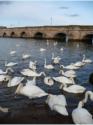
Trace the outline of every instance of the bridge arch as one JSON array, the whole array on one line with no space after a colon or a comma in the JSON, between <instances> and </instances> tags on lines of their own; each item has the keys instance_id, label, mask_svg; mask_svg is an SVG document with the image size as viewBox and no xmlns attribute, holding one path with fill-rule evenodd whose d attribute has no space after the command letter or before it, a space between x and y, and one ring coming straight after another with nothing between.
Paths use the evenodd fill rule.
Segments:
<instances>
[{"instance_id":1,"label":"bridge arch","mask_svg":"<svg viewBox=\"0 0 93 125\"><path fill-rule=\"evenodd\" d=\"M34 38L37 39L41 39L45 38L45 37L44 33L40 32L36 32L34 35Z\"/></svg>"},{"instance_id":2,"label":"bridge arch","mask_svg":"<svg viewBox=\"0 0 93 125\"><path fill-rule=\"evenodd\" d=\"M26 38L27 37L27 33L24 31L20 33L20 37L22 38Z\"/></svg>"},{"instance_id":3,"label":"bridge arch","mask_svg":"<svg viewBox=\"0 0 93 125\"><path fill-rule=\"evenodd\" d=\"M93 44L93 33L89 33L91 34L86 34L83 39L84 39L86 43Z\"/></svg>"},{"instance_id":4,"label":"bridge arch","mask_svg":"<svg viewBox=\"0 0 93 125\"><path fill-rule=\"evenodd\" d=\"M7 37L7 33L5 31L3 34L3 37Z\"/></svg>"},{"instance_id":5,"label":"bridge arch","mask_svg":"<svg viewBox=\"0 0 93 125\"><path fill-rule=\"evenodd\" d=\"M10 37L15 37L16 36L15 32L11 32Z\"/></svg>"},{"instance_id":6,"label":"bridge arch","mask_svg":"<svg viewBox=\"0 0 93 125\"><path fill-rule=\"evenodd\" d=\"M64 42L66 42L67 37L66 33L56 33L53 38L53 39L60 40Z\"/></svg>"}]
</instances>

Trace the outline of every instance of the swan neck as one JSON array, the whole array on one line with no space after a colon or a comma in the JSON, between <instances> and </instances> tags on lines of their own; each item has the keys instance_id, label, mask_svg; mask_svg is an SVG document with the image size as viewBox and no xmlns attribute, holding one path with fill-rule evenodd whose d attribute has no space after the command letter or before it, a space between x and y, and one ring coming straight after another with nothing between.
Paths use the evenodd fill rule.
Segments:
<instances>
[{"instance_id":1,"label":"swan neck","mask_svg":"<svg viewBox=\"0 0 93 125\"><path fill-rule=\"evenodd\" d=\"M75 80L72 78L71 77L73 84L75 84Z\"/></svg>"},{"instance_id":2,"label":"swan neck","mask_svg":"<svg viewBox=\"0 0 93 125\"><path fill-rule=\"evenodd\" d=\"M78 108L82 108L84 106L84 102L82 101L80 101L78 105Z\"/></svg>"},{"instance_id":3,"label":"swan neck","mask_svg":"<svg viewBox=\"0 0 93 125\"><path fill-rule=\"evenodd\" d=\"M15 92L15 94L17 94L21 92L19 91L23 88L23 84L21 83L20 83L17 88Z\"/></svg>"},{"instance_id":4,"label":"swan neck","mask_svg":"<svg viewBox=\"0 0 93 125\"><path fill-rule=\"evenodd\" d=\"M90 92L88 90L85 94L85 98L83 99L84 103L86 103L90 94Z\"/></svg>"},{"instance_id":5,"label":"swan neck","mask_svg":"<svg viewBox=\"0 0 93 125\"><path fill-rule=\"evenodd\" d=\"M46 58L45 60L45 64L44 64L46 67Z\"/></svg>"},{"instance_id":6,"label":"swan neck","mask_svg":"<svg viewBox=\"0 0 93 125\"><path fill-rule=\"evenodd\" d=\"M42 71L39 75L39 76L44 75L46 74L43 72Z\"/></svg>"},{"instance_id":7,"label":"swan neck","mask_svg":"<svg viewBox=\"0 0 93 125\"><path fill-rule=\"evenodd\" d=\"M82 58L83 62L85 59L85 55L83 55L83 60Z\"/></svg>"},{"instance_id":8,"label":"swan neck","mask_svg":"<svg viewBox=\"0 0 93 125\"><path fill-rule=\"evenodd\" d=\"M64 74L64 72L65 71L61 70L60 69L59 74Z\"/></svg>"},{"instance_id":9,"label":"swan neck","mask_svg":"<svg viewBox=\"0 0 93 125\"><path fill-rule=\"evenodd\" d=\"M64 84L63 86L63 90L65 88L67 88L67 84Z\"/></svg>"},{"instance_id":10,"label":"swan neck","mask_svg":"<svg viewBox=\"0 0 93 125\"><path fill-rule=\"evenodd\" d=\"M7 65L7 61L5 61L5 67Z\"/></svg>"},{"instance_id":11,"label":"swan neck","mask_svg":"<svg viewBox=\"0 0 93 125\"><path fill-rule=\"evenodd\" d=\"M52 59L54 59L54 53L52 53Z\"/></svg>"},{"instance_id":12,"label":"swan neck","mask_svg":"<svg viewBox=\"0 0 93 125\"><path fill-rule=\"evenodd\" d=\"M61 69L62 74L64 74L66 73L62 70Z\"/></svg>"},{"instance_id":13,"label":"swan neck","mask_svg":"<svg viewBox=\"0 0 93 125\"><path fill-rule=\"evenodd\" d=\"M13 69L11 68L6 68L6 71L4 72L8 73L9 69L12 73L13 71Z\"/></svg>"},{"instance_id":14,"label":"swan neck","mask_svg":"<svg viewBox=\"0 0 93 125\"><path fill-rule=\"evenodd\" d=\"M93 92L89 91L87 91L85 95L85 97L84 101L87 102L88 98L89 97L93 102Z\"/></svg>"}]
</instances>

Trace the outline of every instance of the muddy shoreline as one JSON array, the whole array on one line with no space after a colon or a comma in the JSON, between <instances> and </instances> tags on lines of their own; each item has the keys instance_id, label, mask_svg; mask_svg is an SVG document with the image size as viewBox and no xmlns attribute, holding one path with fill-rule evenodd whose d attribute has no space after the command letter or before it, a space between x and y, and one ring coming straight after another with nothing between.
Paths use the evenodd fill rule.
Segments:
<instances>
[{"instance_id":1,"label":"muddy shoreline","mask_svg":"<svg viewBox=\"0 0 93 125\"><path fill-rule=\"evenodd\" d=\"M21 111L21 110L13 112L13 113L10 112L6 114L3 115L5 116L0 117L0 123L5 124L33 124L31 123L36 124L64 124L62 123L67 124L72 124L73 122L71 116L67 116L69 117L61 115L54 111L51 111L48 106L44 105L45 106L41 106L35 107L37 106L29 107L26 108Z\"/></svg>"}]
</instances>

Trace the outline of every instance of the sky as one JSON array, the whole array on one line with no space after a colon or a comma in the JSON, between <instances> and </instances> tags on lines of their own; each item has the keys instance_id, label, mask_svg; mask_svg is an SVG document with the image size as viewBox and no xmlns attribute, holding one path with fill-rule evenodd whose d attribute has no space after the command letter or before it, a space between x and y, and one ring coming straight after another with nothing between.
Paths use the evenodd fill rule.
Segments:
<instances>
[{"instance_id":1,"label":"sky","mask_svg":"<svg viewBox=\"0 0 93 125\"><path fill-rule=\"evenodd\" d=\"M11 0L6 1L4 0L0 0L0 26L14 27L29 26L38 26L55 25L93 25L93 1L89 1L79 0L78 1L74 0L72 1L68 0L59 0L61 1L55 0L15 0L17 1Z\"/></svg>"}]
</instances>

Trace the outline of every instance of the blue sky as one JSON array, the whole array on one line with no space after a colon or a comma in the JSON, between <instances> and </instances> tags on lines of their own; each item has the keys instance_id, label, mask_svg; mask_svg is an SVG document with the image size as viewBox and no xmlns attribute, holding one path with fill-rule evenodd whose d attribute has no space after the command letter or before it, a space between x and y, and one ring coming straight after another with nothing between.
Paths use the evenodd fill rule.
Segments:
<instances>
[{"instance_id":1,"label":"blue sky","mask_svg":"<svg viewBox=\"0 0 93 125\"><path fill-rule=\"evenodd\" d=\"M63 0L64 1L50 0L52 1L48 0L20 0L12 1L14 0L4 1L4 0L2 1L0 0L0 25L3 26L11 27L20 26L35 26L52 25L93 25L93 1L73 1L67 0L69 1Z\"/></svg>"}]
</instances>

